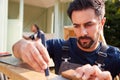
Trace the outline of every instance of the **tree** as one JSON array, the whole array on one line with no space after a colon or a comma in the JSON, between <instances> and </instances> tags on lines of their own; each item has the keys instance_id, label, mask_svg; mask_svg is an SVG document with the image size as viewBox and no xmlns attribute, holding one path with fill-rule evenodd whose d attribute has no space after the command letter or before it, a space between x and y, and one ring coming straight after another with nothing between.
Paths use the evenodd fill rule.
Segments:
<instances>
[{"instance_id":1,"label":"tree","mask_svg":"<svg viewBox=\"0 0 120 80\"><path fill-rule=\"evenodd\" d=\"M118 0L114 0L114 2L108 0L107 2L106 0L106 16L107 20L105 26L105 32L104 30L105 34L105 38L108 44L119 47L120 49L120 1Z\"/></svg>"}]
</instances>

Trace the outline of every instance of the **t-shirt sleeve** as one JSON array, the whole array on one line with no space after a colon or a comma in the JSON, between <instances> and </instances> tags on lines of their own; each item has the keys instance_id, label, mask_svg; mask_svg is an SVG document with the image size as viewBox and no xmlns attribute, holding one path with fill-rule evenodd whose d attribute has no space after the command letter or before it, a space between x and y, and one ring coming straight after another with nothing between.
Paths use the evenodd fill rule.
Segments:
<instances>
[{"instance_id":1,"label":"t-shirt sleeve","mask_svg":"<svg viewBox=\"0 0 120 80\"><path fill-rule=\"evenodd\" d=\"M111 53L110 55L114 56L110 58L112 59L109 60L109 63L111 63L111 65L109 65L109 68L111 72L111 74L114 78L117 74L118 76L120 72L120 50L119 49L115 47L114 50L111 50L112 55Z\"/></svg>"},{"instance_id":2,"label":"t-shirt sleeve","mask_svg":"<svg viewBox=\"0 0 120 80\"><path fill-rule=\"evenodd\" d=\"M120 50L117 49L116 54L117 54L116 57L116 65L115 63L116 67L116 71L115 69L117 75L120 74Z\"/></svg>"},{"instance_id":3,"label":"t-shirt sleeve","mask_svg":"<svg viewBox=\"0 0 120 80\"><path fill-rule=\"evenodd\" d=\"M58 53L58 56L60 51L61 53L61 48L64 41L65 40L59 39L50 39L52 40L48 40L46 41L47 49L51 58L54 58L56 54L57 55Z\"/></svg>"},{"instance_id":4,"label":"t-shirt sleeve","mask_svg":"<svg viewBox=\"0 0 120 80\"><path fill-rule=\"evenodd\" d=\"M53 57L54 49L54 45L53 40L47 40L46 43L47 49L49 53L50 57Z\"/></svg>"}]
</instances>

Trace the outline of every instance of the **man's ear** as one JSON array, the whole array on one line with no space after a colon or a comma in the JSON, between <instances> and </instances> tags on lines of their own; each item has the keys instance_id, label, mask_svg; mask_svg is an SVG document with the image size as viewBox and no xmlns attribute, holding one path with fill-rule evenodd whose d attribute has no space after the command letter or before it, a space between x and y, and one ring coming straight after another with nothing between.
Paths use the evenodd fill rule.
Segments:
<instances>
[{"instance_id":1,"label":"man's ear","mask_svg":"<svg viewBox=\"0 0 120 80\"><path fill-rule=\"evenodd\" d=\"M99 28L100 32L103 31L104 26L106 21L106 17L105 17L102 19L101 20Z\"/></svg>"},{"instance_id":2,"label":"man's ear","mask_svg":"<svg viewBox=\"0 0 120 80\"><path fill-rule=\"evenodd\" d=\"M102 30L104 26L106 21L106 17L105 17L101 20L101 24L102 28Z\"/></svg>"}]
</instances>

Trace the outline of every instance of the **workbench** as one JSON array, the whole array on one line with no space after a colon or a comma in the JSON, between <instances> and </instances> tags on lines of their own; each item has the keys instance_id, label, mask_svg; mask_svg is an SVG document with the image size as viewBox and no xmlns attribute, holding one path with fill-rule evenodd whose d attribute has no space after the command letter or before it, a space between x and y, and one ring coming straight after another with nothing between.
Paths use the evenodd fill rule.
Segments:
<instances>
[{"instance_id":1,"label":"workbench","mask_svg":"<svg viewBox=\"0 0 120 80\"><path fill-rule=\"evenodd\" d=\"M22 62L18 59L17 59L14 57L5 57L1 58L0 56L0 72L4 73L6 76L10 78L10 80L46 80L45 74L43 73L37 72L33 70L32 69L31 67L26 64ZM67 80L69 79L64 79L61 77L53 73L50 73L49 80ZM118 75L114 80L119 80L119 79Z\"/></svg>"}]
</instances>

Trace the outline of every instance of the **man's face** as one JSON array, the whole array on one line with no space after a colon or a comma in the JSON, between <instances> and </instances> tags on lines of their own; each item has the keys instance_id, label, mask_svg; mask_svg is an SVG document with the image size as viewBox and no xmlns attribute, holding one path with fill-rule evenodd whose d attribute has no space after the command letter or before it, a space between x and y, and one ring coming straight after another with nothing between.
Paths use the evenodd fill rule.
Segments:
<instances>
[{"instance_id":1,"label":"man's face","mask_svg":"<svg viewBox=\"0 0 120 80\"><path fill-rule=\"evenodd\" d=\"M99 40L99 36L101 35L99 35L102 29L103 24L102 26L101 23L101 21L99 19L95 14L94 10L92 9L85 9L87 10L77 11L73 11L72 16L72 20L74 27L74 31L76 35L79 46L85 49L89 49L90 48L94 45L95 45L95 43Z\"/></svg>"},{"instance_id":2,"label":"man's face","mask_svg":"<svg viewBox=\"0 0 120 80\"><path fill-rule=\"evenodd\" d=\"M36 32L36 27L33 25L32 24L31 30L32 32Z\"/></svg>"}]
</instances>

